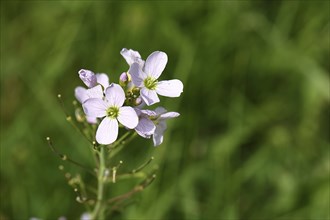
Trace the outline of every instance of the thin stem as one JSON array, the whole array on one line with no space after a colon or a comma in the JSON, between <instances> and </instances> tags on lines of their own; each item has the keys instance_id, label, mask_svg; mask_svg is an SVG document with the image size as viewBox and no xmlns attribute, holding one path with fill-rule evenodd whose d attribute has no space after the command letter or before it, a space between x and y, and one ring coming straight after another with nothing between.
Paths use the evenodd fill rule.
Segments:
<instances>
[{"instance_id":1,"label":"thin stem","mask_svg":"<svg viewBox=\"0 0 330 220\"><path fill-rule=\"evenodd\" d=\"M136 186L130 191L122 195L112 198L107 201L109 203L115 203L117 204L124 200L128 199L129 198L135 194L141 191L142 191L153 182L156 177L156 176L154 173L153 175L144 181L140 184Z\"/></svg>"},{"instance_id":2,"label":"thin stem","mask_svg":"<svg viewBox=\"0 0 330 220\"><path fill-rule=\"evenodd\" d=\"M105 165L105 151L104 146L101 146L99 154L99 160L98 179L97 198L97 202L92 213L91 218L92 219L102 220L105 219L104 213L105 209L104 204L104 197L103 199L104 193L104 173L106 168Z\"/></svg>"},{"instance_id":3,"label":"thin stem","mask_svg":"<svg viewBox=\"0 0 330 220\"><path fill-rule=\"evenodd\" d=\"M123 135L113 144L109 146L109 149L113 150L114 149L119 145L120 145L123 140L129 135L133 132L128 131Z\"/></svg>"},{"instance_id":4,"label":"thin stem","mask_svg":"<svg viewBox=\"0 0 330 220\"><path fill-rule=\"evenodd\" d=\"M109 158L112 158L113 157L122 150L123 147L131 141L137 136L137 133L135 132L133 133L129 132L122 136L128 137L126 136L129 136L125 141L124 138L121 138L120 142L119 140L115 143L114 147L110 147L111 152L110 150ZM130 136L127 134L131 134Z\"/></svg>"},{"instance_id":5,"label":"thin stem","mask_svg":"<svg viewBox=\"0 0 330 220\"><path fill-rule=\"evenodd\" d=\"M63 102L61 94L57 94L59 95L57 96L63 111L66 117L66 120L81 134L89 143L93 143L92 142L84 133L72 120L72 118L68 113L68 112L65 107L64 102Z\"/></svg>"},{"instance_id":6,"label":"thin stem","mask_svg":"<svg viewBox=\"0 0 330 220\"><path fill-rule=\"evenodd\" d=\"M92 142L89 138L90 137L87 137L85 133L74 123L71 116L67 116L66 119L71 125L71 127L72 125L74 129L78 131L76 132L79 132L89 143L93 143Z\"/></svg>"},{"instance_id":7,"label":"thin stem","mask_svg":"<svg viewBox=\"0 0 330 220\"><path fill-rule=\"evenodd\" d=\"M59 153L55 148L53 145L51 140L50 137L47 137L46 139L48 143L48 145L55 154L60 157L63 161L67 161L70 162L75 165L86 170L91 174L94 175L94 172L89 168L73 160L66 155L64 154Z\"/></svg>"},{"instance_id":8,"label":"thin stem","mask_svg":"<svg viewBox=\"0 0 330 220\"><path fill-rule=\"evenodd\" d=\"M140 171L145 168L145 167L151 163L151 161L155 160L154 159L153 155L149 160L144 163L137 168L131 171L131 173L135 173Z\"/></svg>"}]
</instances>

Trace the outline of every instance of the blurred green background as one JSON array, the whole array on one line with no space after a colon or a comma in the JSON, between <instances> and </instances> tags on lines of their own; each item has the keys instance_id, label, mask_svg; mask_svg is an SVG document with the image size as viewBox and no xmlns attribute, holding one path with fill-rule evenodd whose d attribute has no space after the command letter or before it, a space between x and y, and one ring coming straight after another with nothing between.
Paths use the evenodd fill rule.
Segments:
<instances>
[{"instance_id":1,"label":"blurred green background","mask_svg":"<svg viewBox=\"0 0 330 220\"><path fill-rule=\"evenodd\" d=\"M68 109L72 113L73 89L82 84L77 73L80 68L109 73L111 82L117 82L120 74L129 68L119 53L123 47L138 50L144 59L155 50L166 51L169 61L161 79L177 78L183 80L185 87L182 96L176 99L162 98L162 104L169 110L181 112L180 118L169 121L164 143L155 149L150 141L138 137L127 147L119 159L123 159L127 170L154 156L159 168L155 182L142 193L134 197L133 203L121 214L116 215L116 219L163 219L266 220L270 219L319 220L330 219L329 188L330 159L329 144L329 109L330 105L329 76L329 17L330 1L163 1L148 2L128 1L122 2L85 1L1 1L1 204L0 219L24 220L33 217L45 219L56 219L61 216L77 220L84 210L82 205L75 201L76 196L58 169L58 165L63 164L72 174L81 171L55 157L47 146L45 137L50 135L58 149L85 164L91 164L87 143L66 121L56 96L60 92ZM117 194L113 187L113 196Z\"/></svg>"}]
</instances>

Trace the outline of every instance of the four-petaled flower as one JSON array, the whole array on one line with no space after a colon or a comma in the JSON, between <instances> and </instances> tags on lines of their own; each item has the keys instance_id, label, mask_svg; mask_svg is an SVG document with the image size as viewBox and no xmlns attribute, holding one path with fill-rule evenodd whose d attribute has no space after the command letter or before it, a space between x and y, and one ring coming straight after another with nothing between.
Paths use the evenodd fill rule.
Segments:
<instances>
[{"instance_id":1,"label":"four-petaled flower","mask_svg":"<svg viewBox=\"0 0 330 220\"><path fill-rule=\"evenodd\" d=\"M154 146L156 146L160 145L163 141L163 134L167 128L166 121L168 119L178 117L180 114L176 112L167 112L166 108L160 107L156 107L155 111L147 110L135 110L138 112L139 118L140 119L138 124L135 129L137 133L141 136L145 138L149 138L153 135L153 140Z\"/></svg>"},{"instance_id":2,"label":"four-petaled flower","mask_svg":"<svg viewBox=\"0 0 330 220\"><path fill-rule=\"evenodd\" d=\"M147 59L142 69L140 64L135 62L130 66L129 72L132 77L132 81L135 86L141 88L140 93L141 97L147 105L151 105L160 101L157 94L168 97L179 97L183 90L183 85L181 81L176 79L172 80L159 81L157 80L165 68L168 59L166 53L160 51L156 51L151 54Z\"/></svg>"},{"instance_id":3,"label":"four-petaled flower","mask_svg":"<svg viewBox=\"0 0 330 220\"><path fill-rule=\"evenodd\" d=\"M121 86L117 84L112 83L105 91L105 99L96 98L92 98L87 100L83 103L83 108L86 115L92 117L103 118L97 129L96 134L96 141L101 144L107 145L112 143L117 140L118 132L118 121L123 125L130 129L134 129L138 123L138 117L136 113L132 107L127 106L123 106L125 99L125 94Z\"/></svg>"}]
</instances>

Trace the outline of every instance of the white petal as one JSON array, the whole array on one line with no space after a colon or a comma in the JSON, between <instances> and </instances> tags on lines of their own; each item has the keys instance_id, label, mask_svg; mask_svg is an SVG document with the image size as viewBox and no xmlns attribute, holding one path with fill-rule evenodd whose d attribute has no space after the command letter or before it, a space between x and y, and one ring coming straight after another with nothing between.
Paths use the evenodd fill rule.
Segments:
<instances>
[{"instance_id":1,"label":"white petal","mask_svg":"<svg viewBox=\"0 0 330 220\"><path fill-rule=\"evenodd\" d=\"M160 51L156 51L149 55L149 56L146 61L144 67L144 71L147 75L152 77L156 79L158 79L161 74L165 68L168 59L166 53Z\"/></svg>"},{"instance_id":2,"label":"white petal","mask_svg":"<svg viewBox=\"0 0 330 220\"><path fill-rule=\"evenodd\" d=\"M135 129L137 133L141 136L145 138L150 138L150 137L154 132L156 128L156 127L153 122L149 119L142 117L139 120L139 122Z\"/></svg>"},{"instance_id":3,"label":"white petal","mask_svg":"<svg viewBox=\"0 0 330 220\"><path fill-rule=\"evenodd\" d=\"M83 104L82 106L84 111L87 116L94 117L102 117L106 116L106 111L108 107L107 103L104 100L96 98L90 98L92 99L87 99Z\"/></svg>"},{"instance_id":4,"label":"white petal","mask_svg":"<svg viewBox=\"0 0 330 220\"><path fill-rule=\"evenodd\" d=\"M107 74L103 73L99 73L97 74L96 75L97 83L101 84L102 85L104 89L108 87L109 85L109 78Z\"/></svg>"},{"instance_id":5,"label":"white petal","mask_svg":"<svg viewBox=\"0 0 330 220\"><path fill-rule=\"evenodd\" d=\"M97 98L102 99L104 95L103 94L103 90L101 85L98 85L94 87L89 89L86 92L86 96L87 94L88 98Z\"/></svg>"},{"instance_id":6,"label":"white petal","mask_svg":"<svg viewBox=\"0 0 330 220\"><path fill-rule=\"evenodd\" d=\"M119 114L117 118L119 122L128 128L132 129L136 127L138 124L138 117L135 111L132 107L126 106L119 108Z\"/></svg>"},{"instance_id":7,"label":"white petal","mask_svg":"<svg viewBox=\"0 0 330 220\"><path fill-rule=\"evenodd\" d=\"M183 91L183 85L181 81L176 79L172 80L170 80L162 81L158 82L156 89L157 93L160 95L168 97L179 97L180 95Z\"/></svg>"},{"instance_id":8,"label":"white petal","mask_svg":"<svg viewBox=\"0 0 330 220\"><path fill-rule=\"evenodd\" d=\"M128 71L131 76L132 81L135 86L140 87L143 85L143 81L147 76L142 70L138 63L133 63L130 67L129 71Z\"/></svg>"},{"instance_id":9,"label":"white petal","mask_svg":"<svg viewBox=\"0 0 330 220\"><path fill-rule=\"evenodd\" d=\"M128 64L128 65L132 65L134 62L139 64L141 67L141 69L144 63L145 62L141 59L141 55L139 54L140 53L131 49L127 50L129 49L123 48L120 53L124 58Z\"/></svg>"},{"instance_id":10,"label":"white petal","mask_svg":"<svg viewBox=\"0 0 330 220\"><path fill-rule=\"evenodd\" d=\"M135 107L134 106L135 113L136 111L137 116L140 116L142 113L140 109Z\"/></svg>"},{"instance_id":11,"label":"white petal","mask_svg":"<svg viewBox=\"0 0 330 220\"><path fill-rule=\"evenodd\" d=\"M125 98L125 93L121 86L117 84L113 83L105 90L105 91L106 98L111 107L112 106L120 107L122 106L124 102L126 97Z\"/></svg>"},{"instance_id":12,"label":"white petal","mask_svg":"<svg viewBox=\"0 0 330 220\"><path fill-rule=\"evenodd\" d=\"M165 122L163 121L161 121L161 123L160 121L156 127L155 131L153 135L153 140L154 146L156 146L160 145L163 141L163 134L167 127Z\"/></svg>"},{"instance_id":13,"label":"white petal","mask_svg":"<svg viewBox=\"0 0 330 220\"><path fill-rule=\"evenodd\" d=\"M142 88L140 92L141 96L145 103L149 106L160 101L157 94L155 90L149 90L146 88Z\"/></svg>"},{"instance_id":14,"label":"white petal","mask_svg":"<svg viewBox=\"0 0 330 220\"><path fill-rule=\"evenodd\" d=\"M159 118L162 119L167 119L174 118L180 116L180 114L176 112L167 112L163 114L161 114Z\"/></svg>"},{"instance_id":15,"label":"white petal","mask_svg":"<svg viewBox=\"0 0 330 220\"><path fill-rule=\"evenodd\" d=\"M96 141L100 144L106 145L115 142L118 136L118 121L109 117L105 117L101 122L97 130L96 135Z\"/></svg>"},{"instance_id":16,"label":"white petal","mask_svg":"<svg viewBox=\"0 0 330 220\"><path fill-rule=\"evenodd\" d=\"M87 89L79 86L80 87L76 87L75 90L75 96L77 100L81 103L83 103L86 99L87 101L88 97L86 93Z\"/></svg>"}]
</instances>

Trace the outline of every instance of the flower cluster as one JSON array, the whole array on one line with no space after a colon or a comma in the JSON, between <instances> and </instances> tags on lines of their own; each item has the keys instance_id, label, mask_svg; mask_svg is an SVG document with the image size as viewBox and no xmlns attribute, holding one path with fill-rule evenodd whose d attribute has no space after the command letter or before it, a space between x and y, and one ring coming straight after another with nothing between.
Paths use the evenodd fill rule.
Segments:
<instances>
[{"instance_id":1,"label":"flower cluster","mask_svg":"<svg viewBox=\"0 0 330 220\"><path fill-rule=\"evenodd\" d=\"M144 108L160 102L158 95L169 97L179 97L183 90L183 85L181 81L176 79L160 81L158 79L164 70L168 60L166 53L159 51L153 52L144 62L138 52L133 50L124 48L120 53L129 65L129 70L121 74L119 80L119 84L113 83L110 84L108 76L103 73L93 73L92 71L83 69L78 72L80 78L88 88L78 87L75 90L75 96L82 105L87 121L92 124L99 124L95 135L96 141L100 144L107 145L113 143L117 140L119 127L122 125L125 129L135 129L136 133L145 138L153 138L154 147L160 145L163 141L163 134L166 129L166 120L172 118L178 117L180 113L174 112L168 112L164 107L158 107L153 110Z\"/></svg>"}]
</instances>

